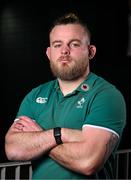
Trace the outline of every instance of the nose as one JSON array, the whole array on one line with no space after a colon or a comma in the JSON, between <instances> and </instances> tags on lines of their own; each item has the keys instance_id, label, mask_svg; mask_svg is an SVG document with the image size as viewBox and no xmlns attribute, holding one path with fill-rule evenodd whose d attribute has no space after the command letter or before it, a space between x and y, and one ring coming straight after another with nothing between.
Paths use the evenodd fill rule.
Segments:
<instances>
[{"instance_id":1,"label":"nose","mask_svg":"<svg viewBox=\"0 0 131 180\"><path fill-rule=\"evenodd\" d=\"M62 46L61 53L63 55L69 55L70 54L70 50L68 46L64 46L63 48Z\"/></svg>"}]
</instances>

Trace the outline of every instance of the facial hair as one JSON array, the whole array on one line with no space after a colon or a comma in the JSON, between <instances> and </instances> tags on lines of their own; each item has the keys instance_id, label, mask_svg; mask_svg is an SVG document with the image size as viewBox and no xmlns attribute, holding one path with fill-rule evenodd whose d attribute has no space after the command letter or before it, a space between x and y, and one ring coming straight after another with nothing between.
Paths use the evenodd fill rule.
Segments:
<instances>
[{"instance_id":1,"label":"facial hair","mask_svg":"<svg viewBox=\"0 0 131 180\"><path fill-rule=\"evenodd\" d=\"M70 58L67 59L72 62L67 63L63 63L59 62L63 58L60 58L55 62L51 60L50 63L50 65L53 75L58 78L62 80L69 81L76 80L83 76L84 75L86 71L88 66L88 62L87 58L85 58L74 60ZM60 63L62 64L59 64Z\"/></svg>"}]
</instances>

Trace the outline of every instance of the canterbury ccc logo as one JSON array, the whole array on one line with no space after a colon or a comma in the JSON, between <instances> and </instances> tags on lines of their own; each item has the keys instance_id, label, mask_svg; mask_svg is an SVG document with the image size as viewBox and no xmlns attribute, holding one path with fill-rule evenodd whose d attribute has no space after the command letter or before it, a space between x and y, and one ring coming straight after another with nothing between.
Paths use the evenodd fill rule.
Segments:
<instances>
[{"instance_id":1,"label":"canterbury ccc logo","mask_svg":"<svg viewBox=\"0 0 131 180\"><path fill-rule=\"evenodd\" d=\"M47 102L48 98L38 97L36 100L37 103L43 104Z\"/></svg>"}]
</instances>

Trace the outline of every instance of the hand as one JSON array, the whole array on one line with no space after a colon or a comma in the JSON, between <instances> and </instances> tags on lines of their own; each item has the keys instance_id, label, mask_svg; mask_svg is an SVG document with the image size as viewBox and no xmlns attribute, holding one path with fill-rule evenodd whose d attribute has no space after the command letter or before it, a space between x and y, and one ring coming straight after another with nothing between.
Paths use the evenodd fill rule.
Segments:
<instances>
[{"instance_id":1,"label":"hand","mask_svg":"<svg viewBox=\"0 0 131 180\"><path fill-rule=\"evenodd\" d=\"M19 132L23 131L25 132L36 131L42 131L43 129L35 122L36 121L26 116L20 116L19 118L14 121L14 127L16 131L21 131Z\"/></svg>"}]
</instances>

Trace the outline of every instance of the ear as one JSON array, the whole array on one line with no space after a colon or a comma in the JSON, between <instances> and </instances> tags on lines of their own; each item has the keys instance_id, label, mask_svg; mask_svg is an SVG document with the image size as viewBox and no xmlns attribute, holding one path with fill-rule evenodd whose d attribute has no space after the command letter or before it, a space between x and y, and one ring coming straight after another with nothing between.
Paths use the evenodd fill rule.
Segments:
<instances>
[{"instance_id":1,"label":"ear","mask_svg":"<svg viewBox=\"0 0 131 180\"><path fill-rule=\"evenodd\" d=\"M49 46L46 50L46 54L49 60L50 60L50 48Z\"/></svg>"},{"instance_id":2,"label":"ear","mask_svg":"<svg viewBox=\"0 0 131 180\"><path fill-rule=\"evenodd\" d=\"M88 46L89 52L89 59L91 59L95 56L96 52L96 47L94 45L90 45Z\"/></svg>"}]
</instances>

